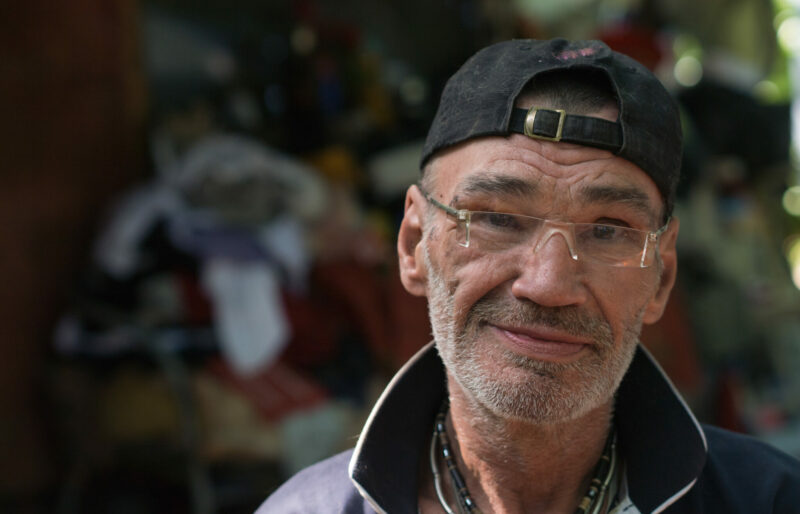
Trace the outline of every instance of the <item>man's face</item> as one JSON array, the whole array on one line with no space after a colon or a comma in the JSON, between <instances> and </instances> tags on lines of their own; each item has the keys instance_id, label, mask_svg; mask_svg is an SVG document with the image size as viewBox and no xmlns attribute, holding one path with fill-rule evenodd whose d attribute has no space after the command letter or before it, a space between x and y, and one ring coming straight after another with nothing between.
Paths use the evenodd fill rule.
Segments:
<instances>
[{"instance_id":1,"label":"man's face","mask_svg":"<svg viewBox=\"0 0 800 514\"><path fill-rule=\"evenodd\" d=\"M535 253L532 245L502 254L457 246L455 222L437 209L427 219L421 244L430 314L435 340L450 375L469 397L499 416L541 423L555 423L574 419L610 402L632 358L642 323L656 321L661 314L663 296L660 266L645 268L620 268L571 258L563 235L555 234ZM663 204L655 184L638 167L605 151L570 144L542 142L516 135L506 138L488 138L466 143L438 157L433 170L435 184L429 192L438 200L459 209L515 213L563 221L618 224L652 232L660 227Z\"/></svg>"}]
</instances>

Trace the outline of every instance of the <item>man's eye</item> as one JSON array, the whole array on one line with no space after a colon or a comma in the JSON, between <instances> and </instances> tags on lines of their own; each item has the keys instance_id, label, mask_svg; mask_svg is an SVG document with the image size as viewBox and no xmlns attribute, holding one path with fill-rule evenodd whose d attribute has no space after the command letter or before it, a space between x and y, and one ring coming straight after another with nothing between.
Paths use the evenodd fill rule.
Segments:
<instances>
[{"instance_id":1,"label":"man's eye","mask_svg":"<svg viewBox=\"0 0 800 514\"><path fill-rule=\"evenodd\" d=\"M497 213L487 213L486 218L487 224L493 228L515 228L518 224L514 216L509 214Z\"/></svg>"},{"instance_id":2,"label":"man's eye","mask_svg":"<svg viewBox=\"0 0 800 514\"><path fill-rule=\"evenodd\" d=\"M594 225L592 228L592 235L595 239L608 240L613 239L622 228L610 225Z\"/></svg>"}]
</instances>

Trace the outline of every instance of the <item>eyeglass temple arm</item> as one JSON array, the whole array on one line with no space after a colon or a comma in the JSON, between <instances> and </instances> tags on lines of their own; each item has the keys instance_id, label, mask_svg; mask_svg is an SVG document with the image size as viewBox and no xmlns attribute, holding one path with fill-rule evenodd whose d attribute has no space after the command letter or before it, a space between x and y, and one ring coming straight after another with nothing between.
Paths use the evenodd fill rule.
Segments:
<instances>
[{"instance_id":1,"label":"eyeglass temple arm","mask_svg":"<svg viewBox=\"0 0 800 514\"><path fill-rule=\"evenodd\" d=\"M423 194L427 201L431 202L435 206L449 214L454 216L458 218L463 216L463 211L455 209L439 202L430 195L430 194L420 187L420 190Z\"/></svg>"},{"instance_id":2,"label":"eyeglass temple arm","mask_svg":"<svg viewBox=\"0 0 800 514\"><path fill-rule=\"evenodd\" d=\"M646 241L645 246L642 253L642 257L640 263L640 267L644 267L648 256L648 251L651 242L657 243L661 236L668 228L672 217L669 217L661 228L654 232L650 232ZM654 251L658 251L656 248Z\"/></svg>"}]
</instances>

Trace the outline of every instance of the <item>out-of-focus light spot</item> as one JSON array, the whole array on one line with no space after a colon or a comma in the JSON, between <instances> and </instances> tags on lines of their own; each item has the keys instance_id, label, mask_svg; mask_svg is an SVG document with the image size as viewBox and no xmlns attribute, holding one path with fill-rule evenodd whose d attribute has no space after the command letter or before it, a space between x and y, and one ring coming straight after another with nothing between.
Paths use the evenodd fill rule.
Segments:
<instances>
[{"instance_id":1,"label":"out-of-focus light spot","mask_svg":"<svg viewBox=\"0 0 800 514\"><path fill-rule=\"evenodd\" d=\"M791 267L792 279L795 286L799 289L800 289L800 265L795 265Z\"/></svg>"},{"instance_id":2,"label":"out-of-focus light spot","mask_svg":"<svg viewBox=\"0 0 800 514\"><path fill-rule=\"evenodd\" d=\"M296 54L307 55L311 53L316 46L317 40L315 33L307 26L300 25L294 29L291 35L291 45Z\"/></svg>"},{"instance_id":3,"label":"out-of-focus light spot","mask_svg":"<svg viewBox=\"0 0 800 514\"><path fill-rule=\"evenodd\" d=\"M777 5L783 8L793 8L797 9L800 8L800 0L774 0L776 5Z\"/></svg>"},{"instance_id":4,"label":"out-of-focus light spot","mask_svg":"<svg viewBox=\"0 0 800 514\"><path fill-rule=\"evenodd\" d=\"M800 216L800 186L793 186L785 191L782 201L784 209L790 214L794 216Z\"/></svg>"},{"instance_id":5,"label":"out-of-focus light spot","mask_svg":"<svg viewBox=\"0 0 800 514\"><path fill-rule=\"evenodd\" d=\"M792 236L784 245L787 260L790 266L793 281L796 287L800 290L800 237Z\"/></svg>"},{"instance_id":6,"label":"out-of-focus light spot","mask_svg":"<svg viewBox=\"0 0 800 514\"><path fill-rule=\"evenodd\" d=\"M775 15L772 19L772 26L776 31L780 28L781 24L789 18L796 15L797 10L796 12L795 8L789 5L779 5L781 2L778 0L773 0L773 4L775 9Z\"/></svg>"},{"instance_id":7,"label":"out-of-focus light spot","mask_svg":"<svg viewBox=\"0 0 800 514\"><path fill-rule=\"evenodd\" d=\"M207 73L220 82L227 80L235 73L236 67L236 63L232 56L223 51L213 51L205 56L204 66Z\"/></svg>"},{"instance_id":8,"label":"out-of-focus light spot","mask_svg":"<svg viewBox=\"0 0 800 514\"><path fill-rule=\"evenodd\" d=\"M784 244L785 254L786 252L786 257L790 264L794 265L796 264L800 264L800 237L795 235L788 238Z\"/></svg>"},{"instance_id":9,"label":"out-of-focus light spot","mask_svg":"<svg viewBox=\"0 0 800 514\"><path fill-rule=\"evenodd\" d=\"M701 80L703 73L702 65L696 57L689 55L685 55L676 62L674 69L674 75L677 82L684 87L691 87L695 85Z\"/></svg>"},{"instance_id":10,"label":"out-of-focus light spot","mask_svg":"<svg viewBox=\"0 0 800 514\"><path fill-rule=\"evenodd\" d=\"M254 130L261 124L262 120L257 98L247 91L243 90L239 90L232 92L228 100L230 113L233 117L241 126L250 130Z\"/></svg>"},{"instance_id":11,"label":"out-of-focus light spot","mask_svg":"<svg viewBox=\"0 0 800 514\"><path fill-rule=\"evenodd\" d=\"M780 89L773 81L767 80L762 80L755 85L753 89L754 95L759 99L765 102L774 102L779 100L780 96Z\"/></svg>"},{"instance_id":12,"label":"out-of-focus light spot","mask_svg":"<svg viewBox=\"0 0 800 514\"><path fill-rule=\"evenodd\" d=\"M783 22L787 19L795 15L795 9L791 7L780 7L776 6L776 13L773 19L773 28L777 31Z\"/></svg>"},{"instance_id":13,"label":"out-of-focus light spot","mask_svg":"<svg viewBox=\"0 0 800 514\"><path fill-rule=\"evenodd\" d=\"M777 37L780 44L785 51L794 54L800 53L800 17L796 16L791 16L782 21L777 31Z\"/></svg>"},{"instance_id":14,"label":"out-of-focus light spot","mask_svg":"<svg viewBox=\"0 0 800 514\"><path fill-rule=\"evenodd\" d=\"M673 52L675 56L679 58L685 55L692 55L695 57L699 58L702 53L702 48L698 39L694 36L687 34L678 34L673 41Z\"/></svg>"},{"instance_id":15,"label":"out-of-focus light spot","mask_svg":"<svg viewBox=\"0 0 800 514\"><path fill-rule=\"evenodd\" d=\"M424 81L418 77L412 76L403 80L400 87L400 94L405 103L409 105L418 105L423 103L427 96L427 87Z\"/></svg>"}]
</instances>

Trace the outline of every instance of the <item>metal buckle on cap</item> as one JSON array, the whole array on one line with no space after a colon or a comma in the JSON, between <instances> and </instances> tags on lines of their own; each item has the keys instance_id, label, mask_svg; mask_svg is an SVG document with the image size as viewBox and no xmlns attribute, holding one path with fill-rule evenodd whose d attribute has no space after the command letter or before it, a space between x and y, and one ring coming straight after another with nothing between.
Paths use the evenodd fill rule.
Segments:
<instances>
[{"instance_id":1,"label":"metal buckle on cap","mask_svg":"<svg viewBox=\"0 0 800 514\"><path fill-rule=\"evenodd\" d=\"M557 109L542 109L540 110L545 110L559 113L559 119L556 133L554 137L545 136L534 133L534 126L536 115L540 109L536 108L534 107L529 109L524 122L524 134L529 137L544 140L558 142L561 140L563 127L566 114L565 110Z\"/></svg>"}]
</instances>

